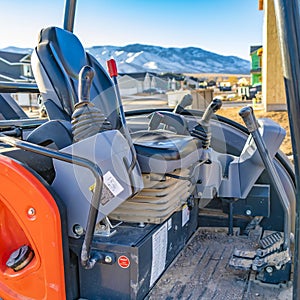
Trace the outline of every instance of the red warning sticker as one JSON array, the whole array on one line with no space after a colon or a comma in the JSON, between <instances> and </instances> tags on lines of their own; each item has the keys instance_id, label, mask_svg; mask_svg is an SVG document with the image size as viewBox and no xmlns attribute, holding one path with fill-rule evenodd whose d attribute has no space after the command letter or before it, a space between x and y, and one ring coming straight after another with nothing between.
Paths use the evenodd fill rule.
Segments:
<instances>
[{"instance_id":1,"label":"red warning sticker","mask_svg":"<svg viewBox=\"0 0 300 300\"><path fill-rule=\"evenodd\" d=\"M129 258L123 255L118 258L118 263L121 268L128 268L130 264L130 262Z\"/></svg>"}]
</instances>

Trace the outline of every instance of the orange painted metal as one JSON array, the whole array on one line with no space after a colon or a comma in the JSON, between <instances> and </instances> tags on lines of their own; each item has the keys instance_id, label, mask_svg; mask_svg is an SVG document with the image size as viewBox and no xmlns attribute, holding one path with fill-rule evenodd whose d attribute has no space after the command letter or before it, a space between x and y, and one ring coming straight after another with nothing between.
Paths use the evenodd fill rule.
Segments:
<instances>
[{"instance_id":1,"label":"orange painted metal","mask_svg":"<svg viewBox=\"0 0 300 300\"><path fill-rule=\"evenodd\" d=\"M10 158L0 155L0 298L7 300L23 299L22 300L36 299L58 300L66 298L65 289L61 226L60 214L55 201L47 189L33 174L20 164ZM30 263L20 271L16 272L6 266L6 262L11 253L23 245L28 245L34 250L34 257Z\"/></svg>"},{"instance_id":2,"label":"orange painted metal","mask_svg":"<svg viewBox=\"0 0 300 300\"><path fill-rule=\"evenodd\" d=\"M259 0L258 3L258 9L260 10L264 10L264 1L263 0Z\"/></svg>"}]
</instances>

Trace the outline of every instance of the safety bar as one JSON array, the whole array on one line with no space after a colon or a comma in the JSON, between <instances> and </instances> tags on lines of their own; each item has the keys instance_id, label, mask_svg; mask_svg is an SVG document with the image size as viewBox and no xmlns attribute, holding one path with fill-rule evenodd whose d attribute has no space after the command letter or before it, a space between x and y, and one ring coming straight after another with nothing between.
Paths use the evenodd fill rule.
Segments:
<instances>
[{"instance_id":1,"label":"safety bar","mask_svg":"<svg viewBox=\"0 0 300 300\"><path fill-rule=\"evenodd\" d=\"M25 119L7 120L0 120L0 129L12 128L13 127L30 128L34 128L39 126L43 124L49 120L47 119L31 118L29 119Z\"/></svg>"},{"instance_id":2,"label":"safety bar","mask_svg":"<svg viewBox=\"0 0 300 300\"><path fill-rule=\"evenodd\" d=\"M0 92L3 93L39 93L39 88L38 90L37 84L33 83L15 82L10 82L0 81Z\"/></svg>"}]
</instances>

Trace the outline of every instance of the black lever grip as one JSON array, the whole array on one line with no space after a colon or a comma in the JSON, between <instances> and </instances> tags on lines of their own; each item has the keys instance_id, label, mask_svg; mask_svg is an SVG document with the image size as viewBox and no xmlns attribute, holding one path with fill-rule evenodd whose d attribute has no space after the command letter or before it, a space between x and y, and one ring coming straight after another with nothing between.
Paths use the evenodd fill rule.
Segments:
<instances>
[{"instance_id":1,"label":"black lever grip","mask_svg":"<svg viewBox=\"0 0 300 300\"><path fill-rule=\"evenodd\" d=\"M196 137L202 141L202 145L204 149L207 149L210 145L211 139L211 135L210 120L213 114L214 113L221 108L222 104L222 101L218 99L214 99L209 105L206 109L198 125L194 127L194 128L191 133L192 136Z\"/></svg>"},{"instance_id":2,"label":"black lever grip","mask_svg":"<svg viewBox=\"0 0 300 300\"><path fill-rule=\"evenodd\" d=\"M209 105L206 109L202 117L201 121L204 123L209 123L210 120L213 114L214 113L221 108L222 104L222 101L219 99L214 99Z\"/></svg>"},{"instance_id":3,"label":"black lever grip","mask_svg":"<svg viewBox=\"0 0 300 300\"><path fill-rule=\"evenodd\" d=\"M159 125L161 124L165 124L169 129L172 128L175 130L176 134L183 135L185 135L189 133L187 123L184 117L181 116L172 112L162 111L157 111L153 113L152 113L150 117L151 118L149 124L148 130L153 130L158 129Z\"/></svg>"},{"instance_id":4,"label":"black lever grip","mask_svg":"<svg viewBox=\"0 0 300 300\"><path fill-rule=\"evenodd\" d=\"M193 99L192 95L188 94L186 95L185 95L177 105L174 110L173 112L179 114L183 112L186 107L192 105Z\"/></svg>"},{"instance_id":5,"label":"black lever grip","mask_svg":"<svg viewBox=\"0 0 300 300\"><path fill-rule=\"evenodd\" d=\"M257 130L259 126L255 116L254 113L253 108L249 106L242 108L239 113L239 114L242 118L247 128L250 133L255 131Z\"/></svg>"},{"instance_id":6,"label":"black lever grip","mask_svg":"<svg viewBox=\"0 0 300 300\"><path fill-rule=\"evenodd\" d=\"M85 65L81 70L79 74L79 84L78 88L79 102L89 102L90 100L90 90L92 82L95 72L93 68L89 66Z\"/></svg>"}]
</instances>

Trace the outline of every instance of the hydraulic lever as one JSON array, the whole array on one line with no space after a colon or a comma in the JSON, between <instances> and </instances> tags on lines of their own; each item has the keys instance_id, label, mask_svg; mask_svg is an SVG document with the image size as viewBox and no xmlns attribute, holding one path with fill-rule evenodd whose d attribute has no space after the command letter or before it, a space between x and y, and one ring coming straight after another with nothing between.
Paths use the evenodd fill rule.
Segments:
<instances>
[{"instance_id":1,"label":"hydraulic lever","mask_svg":"<svg viewBox=\"0 0 300 300\"><path fill-rule=\"evenodd\" d=\"M203 149L207 149L210 145L211 137L211 133L210 120L213 114L220 109L222 105L222 101L218 99L214 99L209 105L206 109L198 125L192 130L191 135L198 138L203 141L202 142Z\"/></svg>"},{"instance_id":2,"label":"hydraulic lever","mask_svg":"<svg viewBox=\"0 0 300 300\"><path fill-rule=\"evenodd\" d=\"M132 159L130 163L128 161L128 173L130 177L130 179L132 183L132 190L134 194L136 192L136 188L135 181L133 174L134 169L138 170L138 173L140 173L140 169L138 164L137 162L137 158L129 131L128 127L127 127L125 115L123 108L122 101L119 88L117 79L118 73L116 62L113 58L107 61L107 66L110 77L112 78L114 91L116 96L118 107L117 109L120 117L120 119L122 126L122 131L125 137L129 144L132 157Z\"/></svg>"},{"instance_id":3,"label":"hydraulic lever","mask_svg":"<svg viewBox=\"0 0 300 300\"><path fill-rule=\"evenodd\" d=\"M222 105L222 101L219 99L213 99L213 100L206 109L204 113L200 122L202 123L202 125L208 124L213 114L214 113L220 109Z\"/></svg>"},{"instance_id":4,"label":"hydraulic lever","mask_svg":"<svg viewBox=\"0 0 300 300\"><path fill-rule=\"evenodd\" d=\"M148 127L148 130L155 130L159 128L160 124L164 124L163 129L166 130L169 128L173 128L177 134L185 135L189 135L189 133L187 123L185 119L180 115L184 110L186 107L191 105L193 101L192 95L188 94L187 94L180 100L172 112L160 111L156 111L149 116L150 120Z\"/></svg>"},{"instance_id":5,"label":"hydraulic lever","mask_svg":"<svg viewBox=\"0 0 300 300\"><path fill-rule=\"evenodd\" d=\"M105 123L106 119L104 115L101 110L94 105L90 100L90 91L95 71L92 67L85 65L81 70L79 74L79 79L78 94L79 102L75 104L74 109L72 116L72 127L73 139L75 143L81 140L94 135L101 131L105 128Z\"/></svg>"},{"instance_id":6,"label":"hydraulic lever","mask_svg":"<svg viewBox=\"0 0 300 300\"><path fill-rule=\"evenodd\" d=\"M291 208L289 200L285 192L285 190L274 164L263 139L259 131L259 125L254 115L253 108L249 106L250 107L245 107L240 110L239 114L242 118L248 130L252 136L262 160L264 164L265 168L268 173L274 188L282 204L284 211L284 245L283 243L284 250L290 250L291 221Z\"/></svg>"},{"instance_id":7,"label":"hydraulic lever","mask_svg":"<svg viewBox=\"0 0 300 300\"><path fill-rule=\"evenodd\" d=\"M181 114L184 110L186 107L191 105L193 101L193 98L191 94L188 94L184 96L179 102L176 106L173 111L174 113Z\"/></svg>"},{"instance_id":8,"label":"hydraulic lever","mask_svg":"<svg viewBox=\"0 0 300 300\"><path fill-rule=\"evenodd\" d=\"M85 102L90 103L90 91L91 87L95 72L93 68L89 66L84 66L81 70L79 74L79 79L80 77L78 89L79 98L79 102Z\"/></svg>"}]
</instances>

